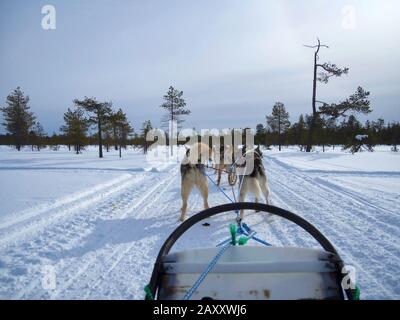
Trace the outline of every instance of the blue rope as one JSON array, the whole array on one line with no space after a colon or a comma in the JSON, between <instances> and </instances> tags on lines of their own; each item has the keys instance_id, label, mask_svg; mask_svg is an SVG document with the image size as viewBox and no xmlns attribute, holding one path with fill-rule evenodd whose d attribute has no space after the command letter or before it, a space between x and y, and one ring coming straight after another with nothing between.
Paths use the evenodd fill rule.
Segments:
<instances>
[{"instance_id":1,"label":"blue rope","mask_svg":"<svg viewBox=\"0 0 400 320\"><path fill-rule=\"evenodd\" d=\"M244 235L248 237L248 239L252 239L255 241L267 246L271 246L273 245L255 236L258 233L254 231L246 224L241 222L238 229L237 230L237 234L240 235ZM231 241L231 239L227 239L217 244L217 247L219 247Z\"/></svg>"},{"instance_id":2,"label":"blue rope","mask_svg":"<svg viewBox=\"0 0 400 320\"><path fill-rule=\"evenodd\" d=\"M243 227L243 232L245 235L249 235L254 232L248 225L242 222L239 228L240 231ZM267 246L272 246L271 244L255 236L255 232L254 234L251 238L256 241Z\"/></svg>"},{"instance_id":3,"label":"blue rope","mask_svg":"<svg viewBox=\"0 0 400 320\"><path fill-rule=\"evenodd\" d=\"M234 200L231 199L220 186L218 186L212 178L205 172L202 173L219 189L227 198L228 198L231 203L236 203L236 199L234 190L232 185L232 191L234 199ZM237 217L237 221L239 218L239 210L235 210L236 215Z\"/></svg>"},{"instance_id":4,"label":"blue rope","mask_svg":"<svg viewBox=\"0 0 400 320\"><path fill-rule=\"evenodd\" d=\"M232 244L230 239L229 243L225 244L220 250L217 254L212 260L207 267L202 273L194 284L185 295L182 300L189 300L204 280L208 274L214 267L225 252Z\"/></svg>"},{"instance_id":5,"label":"blue rope","mask_svg":"<svg viewBox=\"0 0 400 320\"><path fill-rule=\"evenodd\" d=\"M256 241L257 242L258 242L267 246L271 246L273 245L257 237L253 236L252 239Z\"/></svg>"},{"instance_id":6,"label":"blue rope","mask_svg":"<svg viewBox=\"0 0 400 320\"><path fill-rule=\"evenodd\" d=\"M221 187L216 184L216 182L214 182L214 180L205 172L203 172L204 175L208 177L208 178L222 193L233 203L234 203L236 202L232 200L225 192Z\"/></svg>"}]
</instances>

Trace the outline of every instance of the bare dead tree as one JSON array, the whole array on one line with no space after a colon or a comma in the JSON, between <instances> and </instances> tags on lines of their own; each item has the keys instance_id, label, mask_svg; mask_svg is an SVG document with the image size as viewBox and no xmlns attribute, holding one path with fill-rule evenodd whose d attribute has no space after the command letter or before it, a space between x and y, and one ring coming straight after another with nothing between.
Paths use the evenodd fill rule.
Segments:
<instances>
[{"instance_id":1,"label":"bare dead tree","mask_svg":"<svg viewBox=\"0 0 400 320\"><path fill-rule=\"evenodd\" d=\"M312 116L308 133L306 152L310 152L312 147L312 139L318 113L316 105L317 102L324 103L316 100L317 81L324 83L328 83L329 79L334 76L340 77L343 74L347 74L349 69L347 67L342 69L338 68L335 64L328 63L320 64L318 63L319 57L318 55L321 48L330 48L326 45L322 44L321 43L318 37L316 45L304 45L305 47L315 49L314 57L313 80L312 105ZM318 74L318 68L322 68L324 70Z\"/></svg>"}]
</instances>

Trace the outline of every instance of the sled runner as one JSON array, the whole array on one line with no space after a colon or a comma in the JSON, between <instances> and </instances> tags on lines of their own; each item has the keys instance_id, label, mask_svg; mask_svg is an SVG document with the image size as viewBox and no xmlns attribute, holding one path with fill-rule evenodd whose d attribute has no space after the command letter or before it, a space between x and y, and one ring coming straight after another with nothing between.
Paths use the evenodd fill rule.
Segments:
<instances>
[{"instance_id":1,"label":"sled runner","mask_svg":"<svg viewBox=\"0 0 400 320\"><path fill-rule=\"evenodd\" d=\"M334 247L320 231L300 216L280 208L259 203L231 203L207 209L193 216L181 224L168 238L163 245L156 260L150 282L146 289L146 299L175 300L200 299L209 299L224 300L228 299L243 300L310 299L357 299L359 292L342 271L344 264ZM230 226L231 237L214 248L196 249L170 253L171 249L177 240L195 224L209 217L223 213L233 211L242 210L259 210L261 215L268 213L279 216L292 222L305 230L318 242L322 249L295 247L276 247L256 237L256 232L240 220ZM254 246L246 242L258 241L264 246ZM349 287L343 288L341 283L346 283Z\"/></svg>"}]
</instances>

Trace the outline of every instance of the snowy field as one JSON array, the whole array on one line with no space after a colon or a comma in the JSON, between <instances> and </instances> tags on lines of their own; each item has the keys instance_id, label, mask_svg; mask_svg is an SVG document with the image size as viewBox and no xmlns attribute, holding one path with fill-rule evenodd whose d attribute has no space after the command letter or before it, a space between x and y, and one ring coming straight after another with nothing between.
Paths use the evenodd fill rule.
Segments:
<instances>
[{"instance_id":1,"label":"snowy field","mask_svg":"<svg viewBox=\"0 0 400 320\"><path fill-rule=\"evenodd\" d=\"M0 299L142 299L144 286L148 281L158 249L172 230L178 226L179 209L181 205L179 163L149 164L141 153L133 150L125 151L121 160L115 151L105 152L105 159L97 159L97 148L91 148L78 155L66 150L33 152L26 150L19 152L6 147L0 147ZM400 299L400 154L390 152L390 147L379 147L374 153L348 154L337 149L325 152L301 153L294 147L281 151L264 151L264 162L270 181L272 204L288 209L304 217L321 230L336 247L346 263L357 268L356 279L361 289L361 297L365 299ZM295 226L278 218L268 219L258 213L248 212L245 219L247 223L255 228L261 237L276 245L305 246L317 246L316 242ZM233 213L209 220L210 226L197 225L177 244L177 248L213 246L219 241L229 237L228 223L235 218ZM209 205L227 203L222 194L210 184ZM190 197L190 215L202 209L202 200L197 192ZM224 176L222 186L231 191Z\"/></svg>"}]
</instances>

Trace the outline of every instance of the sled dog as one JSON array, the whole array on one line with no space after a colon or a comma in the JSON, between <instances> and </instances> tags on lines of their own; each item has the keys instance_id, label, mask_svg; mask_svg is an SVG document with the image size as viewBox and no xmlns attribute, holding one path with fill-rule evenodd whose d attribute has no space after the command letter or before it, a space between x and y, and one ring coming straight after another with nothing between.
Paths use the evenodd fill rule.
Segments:
<instances>
[{"instance_id":1,"label":"sled dog","mask_svg":"<svg viewBox=\"0 0 400 320\"><path fill-rule=\"evenodd\" d=\"M208 201L208 183L207 178L205 175L205 167L212 156L212 152L208 145L201 143L194 143L186 152L186 154L181 164L180 170L181 174L181 190L182 204L180 220L184 221L186 218L188 199L191 191L195 186L200 191L205 209L209 208Z\"/></svg>"},{"instance_id":2,"label":"sled dog","mask_svg":"<svg viewBox=\"0 0 400 320\"><path fill-rule=\"evenodd\" d=\"M246 172L247 174L238 176L240 180L239 189L241 185L239 196L239 202L244 202L245 198L248 193L251 193L255 195L255 202L257 203L260 199L261 194L265 196L266 204L269 204L269 192L268 181L262 161L263 156L259 146L255 149L251 150L246 153L246 149L244 146L242 150L242 155L246 156L246 160L243 165L245 166L247 161L253 161L253 170L250 172ZM240 215L242 220L245 211L241 210Z\"/></svg>"}]
</instances>

